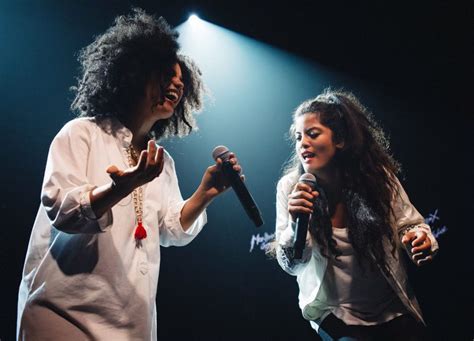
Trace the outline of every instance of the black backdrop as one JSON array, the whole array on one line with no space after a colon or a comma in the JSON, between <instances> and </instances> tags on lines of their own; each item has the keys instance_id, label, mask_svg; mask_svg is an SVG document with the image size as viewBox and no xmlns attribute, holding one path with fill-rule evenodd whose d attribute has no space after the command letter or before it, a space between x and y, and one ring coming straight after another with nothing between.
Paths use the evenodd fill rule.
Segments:
<instances>
[{"instance_id":1,"label":"black backdrop","mask_svg":"<svg viewBox=\"0 0 474 341\"><path fill-rule=\"evenodd\" d=\"M468 24L472 9L439 1L409 3L391 2L355 3L308 1L298 0L279 4L264 2L175 1L168 3L153 1L85 1L65 3L60 1L0 2L0 106L2 171L1 176L2 194L0 204L3 221L1 232L2 307L0 313L0 339L13 339L16 317L16 296L30 231L37 209L45 160L50 141L63 124L73 116L68 112L71 96L67 89L73 84L78 65L75 59L77 51L108 26L116 15L127 13L132 4L163 16L173 25L180 25L194 9L206 20L298 55L345 76L328 80L325 84L341 86L354 90L375 113L390 136L394 155L403 165L406 189L415 205L425 216L437 209L440 218L435 225L439 231L446 225L447 231L439 237L441 250L434 263L422 269L409 268L409 274L435 340L472 340L473 314L471 236L472 187L470 178L472 162L472 109L468 108L471 86L472 33ZM252 135L236 132L240 139L232 141L205 140L205 135L216 133L205 129L207 116L204 111L199 134L181 141L164 141L165 146L175 158L183 196L190 196L209 161L210 146L221 143L235 146L247 175L247 181L261 207L266 223L261 230L254 229L243 214L232 193L226 193L208 209L209 223L195 241L186 247L162 249L162 263L157 301L160 340L258 340L317 339L308 323L302 319L297 303L297 288L295 279L281 271L275 261L267 259L258 248L249 253L251 236L273 232L274 210L274 187L290 148L282 136L289 123L289 116L281 120L263 119L262 124L280 124L274 128L277 140L264 155L254 155L269 133L263 128ZM190 155L201 157L190 162Z\"/></svg>"}]
</instances>

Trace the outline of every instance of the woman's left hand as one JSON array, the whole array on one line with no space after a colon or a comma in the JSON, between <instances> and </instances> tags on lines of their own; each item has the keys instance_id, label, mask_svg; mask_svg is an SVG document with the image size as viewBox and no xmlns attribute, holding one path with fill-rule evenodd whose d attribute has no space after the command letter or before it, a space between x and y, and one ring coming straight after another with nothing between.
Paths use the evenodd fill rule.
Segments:
<instances>
[{"instance_id":1,"label":"woman's left hand","mask_svg":"<svg viewBox=\"0 0 474 341\"><path fill-rule=\"evenodd\" d=\"M205 194L209 199L211 199L227 190L230 186L230 182L223 172L223 163L222 159L218 158L215 164L207 168L201 181L200 188ZM232 164L233 169L239 174L241 174L242 170L234 153L230 153L228 161ZM243 180L245 176L241 175L241 179Z\"/></svg>"},{"instance_id":2,"label":"woman's left hand","mask_svg":"<svg viewBox=\"0 0 474 341\"><path fill-rule=\"evenodd\" d=\"M405 246L409 252L410 256L417 266L420 266L426 263L431 262L433 258L431 252L431 248L432 244L426 232L422 230L415 231L410 231L405 234L402 239L402 242Z\"/></svg>"}]
</instances>

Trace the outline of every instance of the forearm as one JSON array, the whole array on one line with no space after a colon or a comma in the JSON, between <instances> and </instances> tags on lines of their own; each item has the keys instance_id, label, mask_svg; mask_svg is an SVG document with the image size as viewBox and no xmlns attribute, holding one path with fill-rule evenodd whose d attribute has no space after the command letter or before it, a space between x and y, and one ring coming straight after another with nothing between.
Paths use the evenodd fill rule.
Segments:
<instances>
[{"instance_id":1,"label":"forearm","mask_svg":"<svg viewBox=\"0 0 474 341\"><path fill-rule=\"evenodd\" d=\"M180 222L182 227L184 231L188 230L189 228L199 216L212 201L215 196L211 195L207 193L199 187L193 194L186 202L181 211Z\"/></svg>"},{"instance_id":2,"label":"forearm","mask_svg":"<svg viewBox=\"0 0 474 341\"><path fill-rule=\"evenodd\" d=\"M99 218L121 200L130 194L132 190L125 190L127 189L117 187L113 182L94 188L90 193L91 207L96 217Z\"/></svg>"}]
</instances>

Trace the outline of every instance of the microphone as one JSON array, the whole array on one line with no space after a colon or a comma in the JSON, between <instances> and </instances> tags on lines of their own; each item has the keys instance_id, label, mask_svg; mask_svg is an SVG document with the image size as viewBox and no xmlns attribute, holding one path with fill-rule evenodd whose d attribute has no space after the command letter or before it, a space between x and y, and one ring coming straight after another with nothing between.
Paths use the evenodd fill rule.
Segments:
<instances>
[{"instance_id":1,"label":"microphone","mask_svg":"<svg viewBox=\"0 0 474 341\"><path fill-rule=\"evenodd\" d=\"M301 259L302 257L303 250L305 246L308 227L309 219L310 214L304 213L298 213L296 220L296 230L294 236L294 259ZM304 173L299 179L298 181L306 184L310 186L314 190L317 184L316 178L313 174L309 173Z\"/></svg>"},{"instance_id":2,"label":"microphone","mask_svg":"<svg viewBox=\"0 0 474 341\"><path fill-rule=\"evenodd\" d=\"M218 157L221 158L223 162L222 169L225 174L238 198L245 210L247 214L257 227L263 225L263 221L259 210L253 198L249 192L241 178L239 173L234 170L232 165L229 160L229 156L230 152L227 147L223 146L218 146L213 149L212 156L216 161Z\"/></svg>"}]
</instances>

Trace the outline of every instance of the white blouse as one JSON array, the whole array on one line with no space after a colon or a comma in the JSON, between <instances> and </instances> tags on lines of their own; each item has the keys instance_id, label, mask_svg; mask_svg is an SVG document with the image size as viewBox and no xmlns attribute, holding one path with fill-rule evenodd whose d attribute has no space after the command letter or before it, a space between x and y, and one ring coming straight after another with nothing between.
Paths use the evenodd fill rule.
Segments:
<instances>
[{"instance_id":1,"label":"white blouse","mask_svg":"<svg viewBox=\"0 0 474 341\"><path fill-rule=\"evenodd\" d=\"M336 247L341 254L336 259L332 258L328 259L328 264L320 293L324 292L322 300L317 297L318 305L327 307L327 311L321 316L321 321L331 313L348 325L374 325L383 323L408 312L403 305L381 272L376 268L371 268L369 262L363 260L363 269L357 258L349 237L349 228L333 228L333 237L337 244Z\"/></svg>"},{"instance_id":2,"label":"white blouse","mask_svg":"<svg viewBox=\"0 0 474 341\"><path fill-rule=\"evenodd\" d=\"M129 168L125 149L131 144L132 133L115 119L105 121L111 125L102 128L91 118L78 118L67 123L55 137L50 148L44 177L40 206L32 231L19 292L17 330L17 338L22 339L57 339L66 335L70 339L129 340L156 340L156 312L155 301L160 263L160 246L182 246L192 241L206 223L206 212L202 213L188 230L184 231L180 223L181 210L185 203L180 193L173 158L165 152L164 167L160 176L143 186L143 224L148 234L138 247L134 237L136 223L134 206L131 194L124 198L101 217L97 218L91 208L89 194L92 189L110 182L106 169L112 164L121 169Z\"/></svg>"},{"instance_id":3,"label":"white blouse","mask_svg":"<svg viewBox=\"0 0 474 341\"><path fill-rule=\"evenodd\" d=\"M277 185L276 202L276 231L275 236L277 243L277 260L283 270L292 275L296 276L299 288L299 304L304 318L310 321L313 328L318 330L321 319L325 317L330 307L327 306L326 300L329 294L323 284L329 260L321 254L319 247L313 240L308 232L302 260L292 260L291 251L293 242L295 223L291 221L288 211L288 196L294 184L293 177L291 174L281 178ZM399 194L392 199L393 216L391 218L394 235L398 237L397 243L401 246L401 239L406 230L422 230L426 232L432 243L431 254L435 254L438 249L438 244L428 225L424 223L424 218L411 203L405 191L397 179ZM385 241L384 246L386 252L388 271L382 273L407 310L418 320L423 322L421 311L413 291L408 282L405 267L400 254L402 247L398 248L398 253L394 257L391 252L391 244Z\"/></svg>"}]
</instances>

